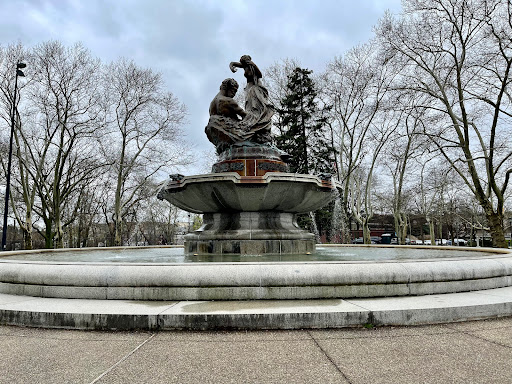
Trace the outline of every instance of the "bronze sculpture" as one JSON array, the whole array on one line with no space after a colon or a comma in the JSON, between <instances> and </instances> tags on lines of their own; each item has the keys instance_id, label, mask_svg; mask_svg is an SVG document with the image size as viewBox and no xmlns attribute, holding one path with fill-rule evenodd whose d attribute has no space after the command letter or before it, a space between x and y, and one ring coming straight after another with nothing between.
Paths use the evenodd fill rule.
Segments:
<instances>
[{"instance_id":1,"label":"bronze sculpture","mask_svg":"<svg viewBox=\"0 0 512 384\"><path fill-rule=\"evenodd\" d=\"M261 83L262 74L249 55L243 55L239 62L231 62L229 66L232 72L236 72L237 68L243 68L247 83L246 90L245 112L233 99L238 89L238 83L233 79L227 79L223 81L219 92L212 101L210 105L210 118L205 131L209 140L216 146L218 155L233 145L247 146L270 145L272 140L271 135L271 120L274 113L274 108L268 100L268 91Z\"/></svg>"},{"instance_id":2,"label":"bronze sculpture","mask_svg":"<svg viewBox=\"0 0 512 384\"><path fill-rule=\"evenodd\" d=\"M312 253L315 249L315 235L297 226L296 215L315 210L325 205L335 198L340 184L328 175L317 176L291 173L287 162L290 156L272 145L271 126L274 109L268 100L268 91L261 83L262 73L248 55L243 55L239 62L231 62L229 68L234 72L239 68L243 69L247 80L245 108L241 107L233 98L238 90L238 83L232 78L224 79L219 91L210 104L209 111L210 117L205 131L209 140L216 146L218 158L209 174L188 176L173 175L158 193L158 198L167 200L176 206L187 211L203 214L203 224L201 228L185 236L185 251L188 255L203 254L232 254L247 255Z\"/></svg>"}]
</instances>

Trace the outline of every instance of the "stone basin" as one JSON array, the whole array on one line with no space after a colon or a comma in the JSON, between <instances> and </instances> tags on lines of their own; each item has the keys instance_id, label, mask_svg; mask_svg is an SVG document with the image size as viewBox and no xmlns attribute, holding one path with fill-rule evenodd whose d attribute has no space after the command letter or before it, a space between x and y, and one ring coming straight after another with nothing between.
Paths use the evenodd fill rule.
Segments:
<instances>
[{"instance_id":1,"label":"stone basin","mask_svg":"<svg viewBox=\"0 0 512 384\"><path fill-rule=\"evenodd\" d=\"M29 296L71 298L134 300L279 300L350 298L406 296L474 291L512 286L512 255L510 251L497 249L483 249L479 251L454 247L422 247L415 250L426 255L447 252L446 257L419 259L393 259L309 262L300 261L278 262L263 261L245 262L215 262L166 263L152 262L126 263L73 261L73 254L93 252L145 252L139 247L129 249L113 248L19 252L0 252L0 293ZM331 253L349 253L362 247L332 246ZM390 248L382 246L370 246L365 249L376 254ZM64 255L59 261L45 261L45 255ZM40 261L33 261L33 255L40 255ZM406 252L414 247L399 246ZM23 260L28 255L32 255L31 260Z\"/></svg>"},{"instance_id":2,"label":"stone basin","mask_svg":"<svg viewBox=\"0 0 512 384\"><path fill-rule=\"evenodd\" d=\"M285 212L297 214L310 212L321 208L336 197L336 189L340 187L339 182L332 180L321 180L318 176L280 172L268 173L262 176L241 176L235 172L227 172L188 176L178 180L169 180L159 193L158 198L167 200L178 207L187 211L197 213L242 212L259 212L264 211Z\"/></svg>"},{"instance_id":3,"label":"stone basin","mask_svg":"<svg viewBox=\"0 0 512 384\"><path fill-rule=\"evenodd\" d=\"M280 172L269 172L259 176L243 176L235 172L224 172L190 176L173 175L161 189L158 194L158 198L167 200L174 205L189 212L203 213L203 227L185 236L185 254L243 254L247 255L272 254L297 254L315 251L315 236L297 225L296 214L314 211L324 206L336 198L340 184L329 176L323 179L317 176Z\"/></svg>"}]
</instances>

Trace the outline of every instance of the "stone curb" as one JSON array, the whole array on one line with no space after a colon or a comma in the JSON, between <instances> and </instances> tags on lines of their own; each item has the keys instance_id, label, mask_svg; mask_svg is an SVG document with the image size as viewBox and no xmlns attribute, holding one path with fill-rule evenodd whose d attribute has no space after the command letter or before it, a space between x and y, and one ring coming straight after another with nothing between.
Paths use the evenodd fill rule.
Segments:
<instances>
[{"instance_id":1,"label":"stone curb","mask_svg":"<svg viewBox=\"0 0 512 384\"><path fill-rule=\"evenodd\" d=\"M233 329L278 329L333 328L388 325L415 325L465 321L512 315L512 287L461 293L406 297L343 300L339 299L319 300L217 301L144 302L134 301L41 298L0 294L0 324L36 327L99 330L148 330L152 331L180 329L196 330Z\"/></svg>"}]
</instances>

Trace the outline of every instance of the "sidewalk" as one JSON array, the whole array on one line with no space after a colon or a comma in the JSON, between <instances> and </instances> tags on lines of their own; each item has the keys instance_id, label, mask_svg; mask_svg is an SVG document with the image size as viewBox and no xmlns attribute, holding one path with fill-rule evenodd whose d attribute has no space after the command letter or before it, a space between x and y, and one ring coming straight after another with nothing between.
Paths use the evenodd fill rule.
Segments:
<instances>
[{"instance_id":1,"label":"sidewalk","mask_svg":"<svg viewBox=\"0 0 512 384\"><path fill-rule=\"evenodd\" d=\"M8 326L0 326L0 349L3 353L0 362L0 383L255 383L469 383L512 383L512 317L498 319L428 326L360 328L331 330L197 332L176 331L156 332L101 332L39 329Z\"/></svg>"}]
</instances>

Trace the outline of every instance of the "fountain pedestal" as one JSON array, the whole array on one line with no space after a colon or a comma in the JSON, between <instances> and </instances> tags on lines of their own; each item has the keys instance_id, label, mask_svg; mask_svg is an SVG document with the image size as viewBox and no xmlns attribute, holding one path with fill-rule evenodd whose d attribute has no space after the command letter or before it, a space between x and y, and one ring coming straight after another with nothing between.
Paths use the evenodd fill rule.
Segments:
<instances>
[{"instance_id":1,"label":"fountain pedestal","mask_svg":"<svg viewBox=\"0 0 512 384\"><path fill-rule=\"evenodd\" d=\"M157 197L167 200L185 211L204 214L203 227L185 236L185 253L190 254L272 254L302 254L315 251L315 236L297 226L296 215L316 210L327 204L336 197L339 184L327 176L318 176L289 173L287 164L282 160L283 153L275 148L266 146L234 146L222 153L210 174L190 176L173 175L160 191Z\"/></svg>"},{"instance_id":2,"label":"fountain pedestal","mask_svg":"<svg viewBox=\"0 0 512 384\"><path fill-rule=\"evenodd\" d=\"M185 236L185 251L189 254L240 254L244 255L279 254L303 254L315 251L315 235L299 228L295 220L295 214L286 212L262 211L258 212L208 213L203 216L203 226L198 230Z\"/></svg>"}]
</instances>

